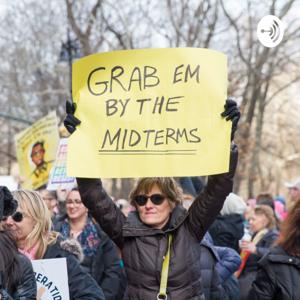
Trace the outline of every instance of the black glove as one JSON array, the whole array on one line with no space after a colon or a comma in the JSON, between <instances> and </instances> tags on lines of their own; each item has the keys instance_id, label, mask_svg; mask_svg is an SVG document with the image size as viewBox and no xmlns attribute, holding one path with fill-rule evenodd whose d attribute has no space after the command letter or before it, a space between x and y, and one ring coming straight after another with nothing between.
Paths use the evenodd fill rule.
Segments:
<instances>
[{"instance_id":1,"label":"black glove","mask_svg":"<svg viewBox=\"0 0 300 300\"><path fill-rule=\"evenodd\" d=\"M0 220L2 220L3 216L8 216L14 213L18 205L17 202L13 197L11 193L6 186L0 186Z\"/></svg>"},{"instance_id":2,"label":"black glove","mask_svg":"<svg viewBox=\"0 0 300 300\"><path fill-rule=\"evenodd\" d=\"M232 98L228 98L224 106L225 110L221 114L222 117L226 117L226 121L231 120L232 122L231 137L231 141L233 141L235 133L237 129L238 123L241 115L236 102Z\"/></svg>"},{"instance_id":3,"label":"black glove","mask_svg":"<svg viewBox=\"0 0 300 300\"><path fill-rule=\"evenodd\" d=\"M74 115L76 108L76 103L74 103L69 100L67 100L66 105L66 112L67 114L64 120L64 125L68 132L71 134L76 130L76 126L78 126L81 122L79 119L74 116Z\"/></svg>"}]
</instances>

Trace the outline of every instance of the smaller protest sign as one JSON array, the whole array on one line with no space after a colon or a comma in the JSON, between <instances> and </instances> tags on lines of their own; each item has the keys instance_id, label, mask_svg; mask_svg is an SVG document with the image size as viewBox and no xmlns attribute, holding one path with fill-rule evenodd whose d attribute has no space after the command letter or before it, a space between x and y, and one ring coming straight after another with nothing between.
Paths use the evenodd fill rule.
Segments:
<instances>
[{"instance_id":1,"label":"smaller protest sign","mask_svg":"<svg viewBox=\"0 0 300 300\"><path fill-rule=\"evenodd\" d=\"M69 141L65 138L60 140L58 148L54 165L52 169L51 170L47 187L47 190L57 190L58 188L67 190L72 188L76 185L76 181L74 177L68 177L67 174L66 163L67 165L67 150L68 146L67 141Z\"/></svg>"},{"instance_id":2,"label":"smaller protest sign","mask_svg":"<svg viewBox=\"0 0 300 300\"><path fill-rule=\"evenodd\" d=\"M68 280L67 271L66 258L57 258L55 259L51 259L33 260L32 263L35 275L36 282L37 286L37 300L69 300L69 295Z\"/></svg>"},{"instance_id":3,"label":"smaller protest sign","mask_svg":"<svg viewBox=\"0 0 300 300\"><path fill-rule=\"evenodd\" d=\"M22 184L22 188L27 189L36 189L47 183L50 171L54 163L59 138L56 113L52 112L15 136L17 157L20 170L20 173L24 180Z\"/></svg>"}]
</instances>

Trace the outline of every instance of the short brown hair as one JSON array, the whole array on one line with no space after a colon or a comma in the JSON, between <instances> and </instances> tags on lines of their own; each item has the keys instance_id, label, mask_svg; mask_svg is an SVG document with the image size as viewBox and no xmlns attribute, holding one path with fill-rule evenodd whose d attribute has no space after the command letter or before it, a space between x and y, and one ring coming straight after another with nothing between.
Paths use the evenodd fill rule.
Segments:
<instances>
[{"instance_id":1,"label":"short brown hair","mask_svg":"<svg viewBox=\"0 0 300 300\"><path fill-rule=\"evenodd\" d=\"M135 197L136 196L142 193L149 193L152 188L156 185L158 186L158 187L162 192L171 202L175 204L175 206L181 203L182 201L182 193L176 182L173 178L169 177L148 177L144 178L141 178L137 181L135 186L131 192L129 196L131 204L135 205L134 201L133 201Z\"/></svg>"},{"instance_id":2,"label":"short brown hair","mask_svg":"<svg viewBox=\"0 0 300 300\"><path fill-rule=\"evenodd\" d=\"M275 229L276 227L276 222L274 212L270 206L266 205L259 205L255 207L254 212L255 214L260 215L265 215L267 218L269 222L267 226L268 229Z\"/></svg>"}]
</instances>

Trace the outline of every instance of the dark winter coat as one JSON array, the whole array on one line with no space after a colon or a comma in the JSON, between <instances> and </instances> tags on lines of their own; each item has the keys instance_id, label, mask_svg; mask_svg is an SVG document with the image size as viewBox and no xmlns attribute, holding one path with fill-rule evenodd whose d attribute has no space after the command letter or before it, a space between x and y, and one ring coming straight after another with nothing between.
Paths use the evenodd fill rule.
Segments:
<instances>
[{"instance_id":1,"label":"dark winter coat","mask_svg":"<svg viewBox=\"0 0 300 300\"><path fill-rule=\"evenodd\" d=\"M239 253L239 240L242 239L244 232L244 223L243 225L244 220L241 214L231 214L229 215L219 215L209 229L209 232L213 240L215 246L228 247L233 249Z\"/></svg>"},{"instance_id":2,"label":"dark winter coat","mask_svg":"<svg viewBox=\"0 0 300 300\"><path fill-rule=\"evenodd\" d=\"M230 248L226 247L221 247L213 245L213 241L209 232L207 232L204 237L201 243L203 244L204 243L210 247L211 251L213 251L215 258L216 256L217 262L216 266L220 279L221 283L222 283L228 279L231 275L233 275L235 271L237 271L241 263L241 259L239 254L234 250Z\"/></svg>"},{"instance_id":3,"label":"dark winter coat","mask_svg":"<svg viewBox=\"0 0 300 300\"><path fill-rule=\"evenodd\" d=\"M1 290L2 298L4 300L36 300L37 289L36 284L35 278L31 262L28 258L21 254L18 255L19 259L20 269L22 275L21 276L21 280L18 286L16 291L10 294L5 290Z\"/></svg>"},{"instance_id":4,"label":"dark winter coat","mask_svg":"<svg viewBox=\"0 0 300 300\"><path fill-rule=\"evenodd\" d=\"M214 247L217 252L219 257L219 261L217 265L218 274L219 274L222 283L226 281L229 278L238 270L241 263L241 259L238 253L234 250L230 248L226 247L216 247L218 246Z\"/></svg>"},{"instance_id":5,"label":"dark winter coat","mask_svg":"<svg viewBox=\"0 0 300 300\"><path fill-rule=\"evenodd\" d=\"M218 261L216 254L211 245L204 241L202 241L200 245L200 265L202 284L203 292L204 290L205 300L216 300L223 299L223 300L227 299L223 288L220 282L220 278L217 270L216 265Z\"/></svg>"},{"instance_id":6,"label":"dark winter coat","mask_svg":"<svg viewBox=\"0 0 300 300\"><path fill-rule=\"evenodd\" d=\"M205 242L209 244L217 260L216 268L218 273L220 282L223 290L226 294L221 298L226 300L226 297L231 300L240 300L240 291L239 284L235 276L233 275L235 271L237 271L241 263L241 259L239 254L233 249L226 247L222 247L214 246L212 239L208 232L207 232L204 237Z\"/></svg>"},{"instance_id":7,"label":"dark winter coat","mask_svg":"<svg viewBox=\"0 0 300 300\"><path fill-rule=\"evenodd\" d=\"M244 269L241 275L241 277L244 273L251 272L256 272L258 269L258 261L266 254L277 239L279 234L279 232L275 229L271 230L269 230L257 244L256 247L256 253L251 253L247 261Z\"/></svg>"},{"instance_id":8,"label":"dark winter coat","mask_svg":"<svg viewBox=\"0 0 300 300\"><path fill-rule=\"evenodd\" d=\"M298 300L300 297L300 258L288 255L282 248L278 246L270 250L270 252L259 261L259 270L256 278L254 282L248 300Z\"/></svg>"},{"instance_id":9,"label":"dark winter coat","mask_svg":"<svg viewBox=\"0 0 300 300\"><path fill-rule=\"evenodd\" d=\"M244 269L239 277L239 281L241 293L241 300L247 299L253 282L255 279L258 268L258 261L267 253L278 237L278 230L269 230L263 237L256 245L257 253L251 253L247 261Z\"/></svg>"},{"instance_id":10,"label":"dark winter coat","mask_svg":"<svg viewBox=\"0 0 300 300\"><path fill-rule=\"evenodd\" d=\"M101 287L104 293L106 300L113 300L122 299L121 295L125 292L121 287L125 288L125 282L120 282L125 280L124 271L121 267L120 263L120 259L118 255L116 246L105 233L101 229L98 224L94 224L97 230L98 235L101 242L98 247L96 255L92 257L84 257L81 266L89 273L90 273L97 282ZM65 216L58 219L55 225L55 231L61 232L62 223L67 216Z\"/></svg>"},{"instance_id":11,"label":"dark winter coat","mask_svg":"<svg viewBox=\"0 0 300 300\"><path fill-rule=\"evenodd\" d=\"M48 247L45 254L44 253L43 259L60 258L66 257L67 266L68 280L70 300L85 300L105 300L103 292L96 282L88 273L83 270L78 261L76 257L70 251L67 247L67 243L63 243L60 239L56 243Z\"/></svg>"},{"instance_id":12,"label":"dark winter coat","mask_svg":"<svg viewBox=\"0 0 300 300\"><path fill-rule=\"evenodd\" d=\"M130 214L127 219L116 206L104 190L100 180L77 178L81 199L92 215L99 223L102 229L106 232L122 251L123 258L128 280L128 299L135 300L156 299L159 288L163 258L166 253L168 233L173 234L167 291L169 300L181 300L185 299L194 300L203 299L200 276L200 268L199 247L201 239L221 209L226 196L232 191L232 182L237 160L236 147L232 152L230 172L209 177L207 185L201 193L196 198L188 212L180 204L174 208L171 215L168 228L164 230L152 228L141 222L136 211Z\"/></svg>"}]
</instances>

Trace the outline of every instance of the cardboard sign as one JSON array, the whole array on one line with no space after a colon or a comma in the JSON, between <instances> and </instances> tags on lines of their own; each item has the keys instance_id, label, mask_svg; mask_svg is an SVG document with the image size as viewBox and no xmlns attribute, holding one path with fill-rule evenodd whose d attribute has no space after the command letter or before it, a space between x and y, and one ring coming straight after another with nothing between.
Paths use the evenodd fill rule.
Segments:
<instances>
[{"instance_id":1,"label":"cardboard sign","mask_svg":"<svg viewBox=\"0 0 300 300\"><path fill-rule=\"evenodd\" d=\"M37 300L69 300L69 295L68 280L67 271L66 258L58 258L54 259L33 260L32 263L35 275L37 286Z\"/></svg>"},{"instance_id":2,"label":"cardboard sign","mask_svg":"<svg viewBox=\"0 0 300 300\"><path fill-rule=\"evenodd\" d=\"M16 149L18 162L21 175L25 180L22 184L22 188L27 189L36 189L47 183L49 174L55 159L59 138L56 113L52 112L46 116L39 120L35 123L15 136Z\"/></svg>"},{"instance_id":3,"label":"cardboard sign","mask_svg":"<svg viewBox=\"0 0 300 300\"><path fill-rule=\"evenodd\" d=\"M230 131L231 122L226 122L220 115L224 108L227 90L227 60L224 54L212 50L192 48L178 48L176 49L157 49L120 51L91 55L76 61L73 65L73 98L77 105L76 116L82 121L75 133L70 137L68 157L68 175L82 177L103 177L110 178L168 176L194 176L221 173L229 171Z\"/></svg>"},{"instance_id":4,"label":"cardboard sign","mask_svg":"<svg viewBox=\"0 0 300 300\"><path fill-rule=\"evenodd\" d=\"M73 177L68 177L67 174L67 159L68 139L65 138L60 140L58 148L54 165L52 169L51 170L47 187L47 190L57 190L58 188L63 189L67 189L65 190L72 189L76 184L76 179Z\"/></svg>"}]
</instances>

